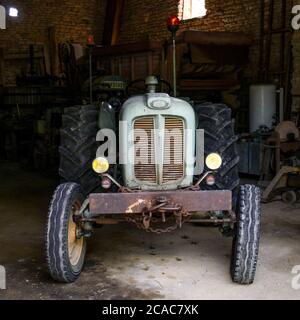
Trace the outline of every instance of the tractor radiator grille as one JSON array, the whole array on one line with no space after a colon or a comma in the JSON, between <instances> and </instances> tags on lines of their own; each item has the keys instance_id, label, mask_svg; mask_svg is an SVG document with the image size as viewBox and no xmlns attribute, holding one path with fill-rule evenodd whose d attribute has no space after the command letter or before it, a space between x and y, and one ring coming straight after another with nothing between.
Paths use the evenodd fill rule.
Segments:
<instances>
[{"instance_id":1,"label":"tractor radiator grille","mask_svg":"<svg viewBox=\"0 0 300 320\"><path fill-rule=\"evenodd\" d=\"M165 132L163 146L155 146L155 117L148 116L135 120L134 125L134 141L135 145L134 154L134 170L135 178L140 181L155 184L164 184L174 182L180 180L184 175L184 123L181 118L168 116L165 117ZM155 153L155 149L158 152L163 152L163 164L159 165L155 164L161 157Z\"/></svg>"},{"instance_id":2,"label":"tractor radiator grille","mask_svg":"<svg viewBox=\"0 0 300 320\"><path fill-rule=\"evenodd\" d=\"M135 176L138 180L151 183L157 183L157 177L155 161L154 128L154 117L144 117L139 119L134 122L134 141L135 145L134 156L134 166ZM144 132L143 134L142 129Z\"/></svg>"},{"instance_id":3,"label":"tractor radiator grille","mask_svg":"<svg viewBox=\"0 0 300 320\"><path fill-rule=\"evenodd\" d=\"M163 176L163 183L167 183L180 180L184 174L184 124L182 119L177 117L165 117L165 130L164 153Z\"/></svg>"}]
</instances>

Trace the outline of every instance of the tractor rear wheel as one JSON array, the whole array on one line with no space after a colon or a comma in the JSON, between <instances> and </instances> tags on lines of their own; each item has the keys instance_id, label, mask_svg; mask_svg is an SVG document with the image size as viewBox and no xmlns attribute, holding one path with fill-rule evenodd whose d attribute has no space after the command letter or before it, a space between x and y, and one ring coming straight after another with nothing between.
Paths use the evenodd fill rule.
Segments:
<instances>
[{"instance_id":1,"label":"tractor rear wheel","mask_svg":"<svg viewBox=\"0 0 300 320\"><path fill-rule=\"evenodd\" d=\"M204 155L205 157L212 153L218 153L222 158L223 162L221 167L216 174L216 182L213 186L209 186L203 183L202 188L208 190L231 190L233 194L233 204L235 205L237 199L238 187L240 182L239 178L238 169L239 158L236 147L237 137L234 132L234 123L231 117L231 109L223 104L204 104L195 106L196 114L198 122L198 129L204 129Z\"/></svg>"},{"instance_id":2,"label":"tractor rear wheel","mask_svg":"<svg viewBox=\"0 0 300 320\"><path fill-rule=\"evenodd\" d=\"M73 182L77 183L81 186L85 196L99 185L99 179L92 169L92 161L95 159L97 150L96 137L98 130L98 110L96 106L90 105L85 106L77 106L66 108L62 118L61 141L61 145L59 149L60 153L60 164L59 173L63 182Z\"/></svg>"}]
</instances>

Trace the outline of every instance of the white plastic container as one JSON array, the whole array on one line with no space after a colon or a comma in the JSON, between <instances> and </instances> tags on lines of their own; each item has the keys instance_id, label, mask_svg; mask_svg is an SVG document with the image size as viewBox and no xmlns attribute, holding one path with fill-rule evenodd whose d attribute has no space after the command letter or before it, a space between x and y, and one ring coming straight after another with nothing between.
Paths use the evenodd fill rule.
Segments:
<instances>
[{"instance_id":1,"label":"white plastic container","mask_svg":"<svg viewBox=\"0 0 300 320\"><path fill-rule=\"evenodd\" d=\"M252 133L260 129L261 126L265 126L270 129L273 127L274 117L276 114L276 85L251 85L250 88L250 132Z\"/></svg>"}]
</instances>

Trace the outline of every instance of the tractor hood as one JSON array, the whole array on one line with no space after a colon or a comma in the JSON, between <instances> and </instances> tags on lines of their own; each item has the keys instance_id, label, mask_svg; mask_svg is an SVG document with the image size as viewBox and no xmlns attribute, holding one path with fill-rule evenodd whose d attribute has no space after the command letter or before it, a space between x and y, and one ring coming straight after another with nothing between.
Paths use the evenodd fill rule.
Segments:
<instances>
[{"instance_id":1,"label":"tractor hood","mask_svg":"<svg viewBox=\"0 0 300 320\"><path fill-rule=\"evenodd\" d=\"M124 148L120 152L123 158L127 160L123 166L123 171L124 183L131 188L139 188L145 190L174 190L178 188L192 185L194 172L195 138L195 114L194 110L190 104L183 100L171 97L167 94L161 93L150 93L133 97L129 99L124 103L120 116L122 123L120 130L120 147ZM151 151L151 155L144 156L142 163L136 156L136 144L138 141L141 151ZM141 138L137 138L135 133L137 129L147 132L146 136ZM151 133L152 131L156 132L152 137ZM174 142L169 143L170 140Z\"/></svg>"}]
</instances>

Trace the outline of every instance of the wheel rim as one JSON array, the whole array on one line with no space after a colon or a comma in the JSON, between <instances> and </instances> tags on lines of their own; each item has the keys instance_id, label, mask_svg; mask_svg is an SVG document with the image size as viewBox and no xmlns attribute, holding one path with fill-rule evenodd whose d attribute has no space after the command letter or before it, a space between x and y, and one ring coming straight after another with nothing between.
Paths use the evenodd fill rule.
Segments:
<instances>
[{"instance_id":1,"label":"wheel rim","mask_svg":"<svg viewBox=\"0 0 300 320\"><path fill-rule=\"evenodd\" d=\"M78 263L81 257L84 245L84 240L82 236L79 240L77 237L76 230L77 230L77 226L73 218L74 218L74 214L79 210L80 206L81 205L77 202L72 206L72 211L69 217L68 228L68 249L69 259L72 266L76 266Z\"/></svg>"}]
</instances>

